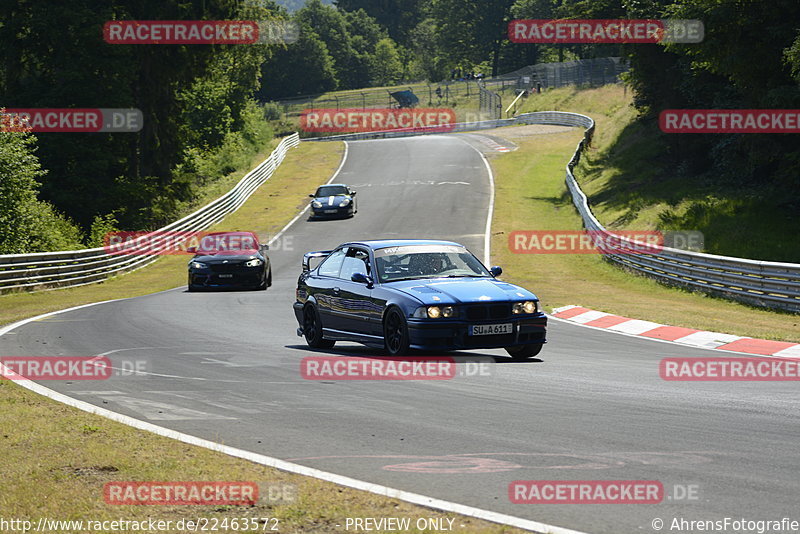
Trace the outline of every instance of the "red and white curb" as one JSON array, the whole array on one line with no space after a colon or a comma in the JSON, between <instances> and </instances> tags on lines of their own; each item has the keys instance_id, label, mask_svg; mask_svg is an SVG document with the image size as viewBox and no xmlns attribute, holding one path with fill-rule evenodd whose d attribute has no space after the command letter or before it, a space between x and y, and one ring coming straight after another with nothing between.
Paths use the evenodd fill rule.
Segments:
<instances>
[{"instance_id":1,"label":"red and white curb","mask_svg":"<svg viewBox=\"0 0 800 534\"><path fill-rule=\"evenodd\" d=\"M480 142L489 148L495 151L500 152L509 152L516 149L518 147L514 146L513 148L508 146L502 145L491 138L486 136L480 136Z\"/></svg>"},{"instance_id":2,"label":"red and white curb","mask_svg":"<svg viewBox=\"0 0 800 534\"><path fill-rule=\"evenodd\" d=\"M767 356L790 358L800 358L800 344L796 343L766 340L721 333L705 331L682 327L669 326L647 321L628 318L573 305L553 309L552 316L557 318L592 327L605 329L626 334L673 342L696 347Z\"/></svg>"},{"instance_id":3,"label":"red and white curb","mask_svg":"<svg viewBox=\"0 0 800 534\"><path fill-rule=\"evenodd\" d=\"M486 141L486 143L489 147L499 152L507 152L511 151L511 148L501 145L490 139Z\"/></svg>"}]
</instances>

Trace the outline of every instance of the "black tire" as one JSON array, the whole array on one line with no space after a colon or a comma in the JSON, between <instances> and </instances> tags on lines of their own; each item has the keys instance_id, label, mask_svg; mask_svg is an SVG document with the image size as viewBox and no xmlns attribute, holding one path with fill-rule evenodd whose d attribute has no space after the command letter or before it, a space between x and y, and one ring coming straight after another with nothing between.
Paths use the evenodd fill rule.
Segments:
<instances>
[{"instance_id":1,"label":"black tire","mask_svg":"<svg viewBox=\"0 0 800 534\"><path fill-rule=\"evenodd\" d=\"M188 288L188 292L196 292L197 290L197 288L192 285L191 280L191 276L189 276L187 284Z\"/></svg>"},{"instance_id":2,"label":"black tire","mask_svg":"<svg viewBox=\"0 0 800 534\"><path fill-rule=\"evenodd\" d=\"M515 360L523 360L532 358L538 355L541 351L543 347L543 344L529 344L527 345L523 345L511 347L506 347L505 349L510 356Z\"/></svg>"},{"instance_id":3,"label":"black tire","mask_svg":"<svg viewBox=\"0 0 800 534\"><path fill-rule=\"evenodd\" d=\"M271 267L270 269L267 276L267 287L271 287L272 285L272 278Z\"/></svg>"},{"instance_id":4,"label":"black tire","mask_svg":"<svg viewBox=\"0 0 800 534\"><path fill-rule=\"evenodd\" d=\"M322 337L322 326L318 312L313 305L309 304L304 307L303 314L303 328L304 336L309 347L313 348L322 349L332 348L335 344L335 340L327 340Z\"/></svg>"},{"instance_id":5,"label":"black tire","mask_svg":"<svg viewBox=\"0 0 800 534\"><path fill-rule=\"evenodd\" d=\"M260 291L261 290L266 290L271 284L271 271L269 274L265 275L265 278L263 283L259 285L256 289Z\"/></svg>"},{"instance_id":6,"label":"black tire","mask_svg":"<svg viewBox=\"0 0 800 534\"><path fill-rule=\"evenodd\" d=\"M397 308L392 308L385 314L383 327L384 333L384 343L386 351L392 356L401 356L409 353L410 342L407 322L402 312Z\"/></svg>"}]
</instances>

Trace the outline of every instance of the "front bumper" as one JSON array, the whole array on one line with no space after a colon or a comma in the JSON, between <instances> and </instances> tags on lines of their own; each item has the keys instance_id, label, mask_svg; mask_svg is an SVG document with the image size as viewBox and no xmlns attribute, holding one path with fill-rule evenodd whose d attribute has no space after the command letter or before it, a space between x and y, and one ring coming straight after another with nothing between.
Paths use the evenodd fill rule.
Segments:
<instances>
[{"instance_id":1,"label":"front bumper","mask_svg":"<svg viewBox=\"0 0 800 534\"><path fill-rule=\"evenodd\" d=\"M263 285L265 281L263 269L257 268L250 268L253 272L243 272L215 273L210 271L190 271L188 278L188 285L193 288L198 289L206 288L210 289L215 288L250 288L259 287Z\"/></svg>"},{"instance_id":2,"label":"front bumper","mask_svg":"<svg viewBox=\"0 0 800 534\"><path fill-rule=\"evenodd\" d=\"M547 318L544 313L524 316L525 317L480 321L416 319L412 318L408 319L409 336L412 348L426 350L452 350L486 348L501 348L532 344L541 344L546 343L546 334ZM471 325L505 324L512 323L512 333L508 334L482 335L469 335L469 329Z\"/></svg>"},{"instance_id":3,"label":"front bumper","mask_svg":"<svg viewBox=\"0 0 800 534\"><path fill-rule=\"evenodd\" d=\"M354 205L352 203L345 207L334 206L334 207L324 205L320 208L311 208L312 216L316 218L328 218L345 217L354 214Z\"/></svg>"}]
</instances>

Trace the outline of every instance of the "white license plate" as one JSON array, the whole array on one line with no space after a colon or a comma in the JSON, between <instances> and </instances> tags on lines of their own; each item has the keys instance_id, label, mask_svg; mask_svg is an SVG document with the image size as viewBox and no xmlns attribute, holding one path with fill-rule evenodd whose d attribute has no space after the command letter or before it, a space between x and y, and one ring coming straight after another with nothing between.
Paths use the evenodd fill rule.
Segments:
<instances>
[{"instance_id":1,"label":"white license plate","mask_svg":"<svg viewBox=\"0 0 800 534\"><path fill-rule=\"evenodd\" d=\"M335 213L338 211L335 209L327 209L329 210L324 210L324 213Z\"/></svg>"},{"instance_id":2,"label":"white license plate","mask_svg":"<svg viewBox=\"0 0 800 534\"><path fill-rule=\"evenodd\" d=\"M233 278L233 274L218 274L219 278Z\"/></svg>"},{"instance_id":3,"label":"white license plate","mask_svg":"<svg viewBox=\"0 0 800 534\"><path fill-rule=\"evenodd\" d=\"M475 325L470 326L470 335L487 335L508 334L513 333L513 323L506 323L505 324Z\"/></svg>"}]
</instances>

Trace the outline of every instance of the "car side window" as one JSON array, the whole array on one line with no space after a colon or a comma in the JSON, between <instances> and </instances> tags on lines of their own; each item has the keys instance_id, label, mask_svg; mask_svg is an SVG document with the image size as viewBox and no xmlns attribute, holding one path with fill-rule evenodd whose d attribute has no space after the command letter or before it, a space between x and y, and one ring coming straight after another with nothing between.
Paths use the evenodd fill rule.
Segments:
<instances>
[{"instance_id":1,"label":"car side window","mask_svg":"<svg viewBox=\"0 0 800 534\"><path fill-rule=\"evenodd\" d=\"M369 257L367 251L360 248L350 247L343 264L341 271L340 278L347 280L350 280L353 274L357 273L361 273L366 275L370 275L369 266Z\"/></svg>"},{"instance_id":2,"label":"car side window","mask_svg":"<svg viewBox=\"0 0 800 534\"><path fill-rule=\"evenodd\" d=\"M322 276L338 277L343 262L345 258L345 249L339 249L328 256L318 268L318 274Z\"/></svg>"}]
</instances>

